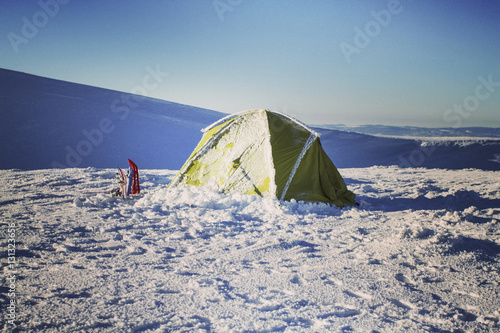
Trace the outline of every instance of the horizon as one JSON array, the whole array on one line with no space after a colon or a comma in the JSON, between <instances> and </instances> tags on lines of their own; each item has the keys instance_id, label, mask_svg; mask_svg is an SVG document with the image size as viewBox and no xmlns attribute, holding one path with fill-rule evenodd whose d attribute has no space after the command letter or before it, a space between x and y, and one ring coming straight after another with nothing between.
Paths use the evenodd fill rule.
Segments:
<instances>
[{"instance_id":1,"label":"horizon","mask_svg":"<svg viewBox=\"0 0 500 333\"><path fill-rule=\"evenodd\" d=\"M109 0L105 3L94 1L43 0L22 3L0 2L1 38L0 46L0 67L43 77L146 96L230 114L251 109L268 109L286 113L308 124L327 124L403 126L431 128L500 127L500 72L496 63L500 50L495 32L500 29L500 4L488 0L472 3L465 1L446 2L396 0L349 3L321 1L313 2L279 2L227 0L158 3Z\"/></svg>"}]
</instances>

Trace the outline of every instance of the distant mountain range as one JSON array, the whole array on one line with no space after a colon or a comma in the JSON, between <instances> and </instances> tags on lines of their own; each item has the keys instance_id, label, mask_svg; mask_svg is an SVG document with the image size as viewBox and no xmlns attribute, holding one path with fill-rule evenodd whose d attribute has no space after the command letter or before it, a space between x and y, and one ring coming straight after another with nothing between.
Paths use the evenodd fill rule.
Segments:
<instances>
[{"instance_id":1,"label":"distant mountain range","mask_svg":"<svg viewBox=\"0 0 500 333\"><path fill-rule=\"evenodd\" d=\"M179 170L202 137L200 130L226 115L211 110L110 90L36 76L4 69L0 70L0 169L36 169L78 167L114 168L118 166L127 166L127 158L134 160L140 168ZM321 142L324 149L338 168L356 168L377 165L388 166L440 168L451 169L474 168L488 170L500 170L500 135L497 129L480 128L456 129L431 129L412 127L370 126L349 127L342 125L321 125L314 128L322 134ZM458 138L441 140L445 136ZM476 137L463 139L458 137Z\"/></svg>"},{"instance_id":2,"label":"distant mountain range","mask_svg":"<svg viewBox=\"0 0 500 333\"><path fill-rule=\"evenodd\" d=\"M317 125L319 127L338 130L365 134L404 137L472 137L495 138L500 138L500 128L476 127L450 128L430 128L406 126L369 125L353 126L349 126L341 124L329 124L325 125Z\"/></svg>"}]
</instances>

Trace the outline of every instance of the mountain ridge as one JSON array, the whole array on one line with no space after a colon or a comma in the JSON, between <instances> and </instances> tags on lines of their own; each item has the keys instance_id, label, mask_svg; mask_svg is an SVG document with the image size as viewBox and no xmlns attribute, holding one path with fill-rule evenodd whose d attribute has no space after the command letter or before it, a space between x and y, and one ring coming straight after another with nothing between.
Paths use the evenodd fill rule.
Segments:
<instances>
[{"instance_id":1,"label":"mountain ridge","mask_svg":"<svg viewBox=\"0 0 500 333\"><path fill-rule=\"evenodd\" d=\"M413 126L403 126L377 125L368 125L350 126L342 124L324 124L322 125L316 125L317 127L359 133L363 134L378 135L400 137L468 137L474 138L476 137L487 138L500 138L500 128L492 127L462 127L458 128L450 127L440 127L432 128Z\"/></svg>"}]
</instances>

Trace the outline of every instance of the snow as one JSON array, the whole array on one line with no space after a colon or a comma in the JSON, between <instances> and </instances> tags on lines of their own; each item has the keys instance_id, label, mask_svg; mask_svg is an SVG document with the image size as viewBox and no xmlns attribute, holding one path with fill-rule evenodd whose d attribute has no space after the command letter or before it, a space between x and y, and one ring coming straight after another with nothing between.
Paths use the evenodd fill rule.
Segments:
<instances>
[{"instance_id":1,"label":"snow","mask_svg":"<svg viewBox=\"0 0 500 333\"><path fill-rule=\"evenodd\" d=\"M0 136L2 159L0 159L0 169L40 169L59 167L89 167L114 168L127 158L131 158L142 168L160 168L179 169L201 138L200 129L223 116L223 113L181 104L110 90L44 78L22 73L0 69L0 112L2 119L0 126Z\"/></svg>"},{"instance_id":2,"label":"snow","mask_svg":"<svg viewBox=\"0 0 500 333\"><path fill-rule=\"evenodd\" d=\"M337 167L360 206L340 208L318 203L286 202L255 196L217 193L207 188L166 188L201 138L200 130L222 117L221 113L180 104L44 78L0 69L0 108L3 121L0 125L0 178L0 247L9 258L1 260L0 305L4 316L0 330L38 332L458 332L500 332L500 143L496 129L478 129L366 128L372 132L415 137L411 138L382 137L319 127L322 146ZM125 168L128 157L139 165L142 194L126 200L112 196L117 164ZM443 139L442 135L459 137L471 132L477 139ZM53 166L67 166L75 168L47 169Z\"/></svg>"},{"instance_id":3,"label":"snow","mask_svg":"<svg viewBox=\"0 0 500 333\"><path fill-rule=\"evenodd\" d=\"M339 169L350 189L355 192L360 206L341 209L323 204L287 202L247 195L227 195L196 187L166 188L176 170L141 170L142 194L130 200L110 197L109 192L114 186L115 170L90 168L23 171L19 170L2 170L0 205L3 224L16 223L16 297L18 304L15 323L21 331L150 332L311 332L375 332L498 331L500 323L500 229L500 187L498 171L378 167ZM2 286L6 286L9 267L3 262ZM6 249L7 239L2 236L2 248ZM12 327L3 321L3 332ZM4 295L1 306L5 308L8 300Z\"/></svg>"},{"instance_id":4,"label":"snow","mask_svg":"<svg viewBox=\"0 0 500 333\"><path fill-rule=\"evenodd\" d=\"M460 137L465 137L469 139L478 138L500 138L500 128L486 127L458 127L436 128L432 128L405 126L401 127L397 126L372 125L349 126L337 124L318 125L319 127L359 133L379 136L413 138L431 138L448 139Z\"/></svg>"},{"instance_id":5,"label":"snow","mask_svg":"<svg viewBox=\"0 0 500 333\"><path fill-rule=\"evenodd\" d=\"M483 139L458 137L454 140L437 137L416 138L411 139L407 138L384 137L350 132L317 128L316 130L322 134L321 139L322 146L337 167L348 168L370 167L375 165L384 166L398 165L402 167L419 167L449 169L457 170L467 168L496 171L500 170L500 165L496 158L500 150L500 140L493 138Z\"/></svg>"},{"instance_id":6,"label":"snow","mask_svg":"<svg viewBox=\"0 0 500 333\"><path fill-rule=\"evenodd\" d=\"M114 168L127 158L131 158L140 168L153 169L180 169L201 138L200 130L221 119L226 114L191 106L115 91L39 77L23 73L0 69L0 111L2 118L0 125L0 154L0 169L15 169L32 170L59 167L84 167ZM499 130L490 128L440 129L431 129L404 127L368 126L353 128L343 126L324 125L323 128L313 128L321 137L322 147L338 168L353 168L396 165L403 166L451 169L474 168L484 170L500 170L498 159L500 152ZM400 137L381 137L351 132L357 130L373 134L381 133ZM457 138L470 135L477 138ZM442 138L451 135L456 139Z\"/></svg>"}]
</instances>

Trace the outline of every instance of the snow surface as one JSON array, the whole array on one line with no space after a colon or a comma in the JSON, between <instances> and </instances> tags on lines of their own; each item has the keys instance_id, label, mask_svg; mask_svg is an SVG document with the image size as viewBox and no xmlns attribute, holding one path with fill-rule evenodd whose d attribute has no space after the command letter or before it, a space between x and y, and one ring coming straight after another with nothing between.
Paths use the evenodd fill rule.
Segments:
<instances>
[{"instance_id":1,"label":"snow surface","mask_svg":"<svg viewBox=\"0 0 500 333\"><path fill-rule=\"evenodd\" d=\"M115 170L90 168L24 171L18 170L1 170L0 213L2 217L2 250L7 248L7 224L16 223L16 299L18 304L15 322L19 331L76 332L464 332L498 332L500 328L500 185L499 171L380 167L340 169L350 190L356 193L360 206L341 209L323 204L287 202L247 195L225 195L202 188L165 189L176 172L167 170L141 170L142 195L130 200L110 197L108 193L114 186ZM1 307L5 309L8 300L5 289L9 269L3 260ZM13 328L3 320L2 332Z\"/></svg>"},{"instance_id":2,"label":"snow surface","mask_svg":"<svg viewBox=\"0 0 500 333\"><path fill-rule=\"evenodd\" d=\"M9 301L16 299L14 331L27 332L482 332L500 332L500 140L494 139L454 140L380 137L334 129L317 128L324 148L356 196L360 206L341 209L323 204L297 203L244 195L225 195L202 188L165 188L199 141L202 129L225 115L214 111L0 69L0 178L1 250L17 261L12 269L3 258L0 300L3 316L0 331L13 330L7 318ZM111 197L117 165L124 167L128 157L139 165L142 194L128 200ZM382 128L384 134L422 135L432 130L408 128ZM437 136L468 135L472 129L456 130L442 129ZM475 136L496 136L496 129L473 129ZM15 253L7 252L14 224ZM53 166L78 168L47 169Z\"/></svg>"}]
</instances>

